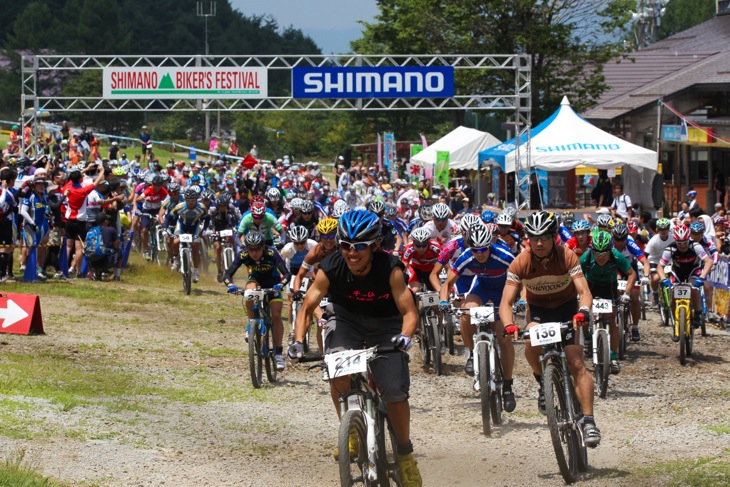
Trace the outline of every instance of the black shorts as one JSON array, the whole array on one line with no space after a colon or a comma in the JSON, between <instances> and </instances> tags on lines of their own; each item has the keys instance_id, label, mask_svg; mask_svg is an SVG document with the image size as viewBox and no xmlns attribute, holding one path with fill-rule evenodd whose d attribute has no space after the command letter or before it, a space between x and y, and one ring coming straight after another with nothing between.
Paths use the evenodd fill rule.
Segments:
<instances>
[{"instance_id":1,"label":"black shorts","mask_svg":"<svg viewBox=\"0 0 730 487\"><path fill-rule=\"evenodd\" d=\"M65 225L66 230L66 234L67 240L78 240L85 241L87 230L85 221L73 220L68 220Z\"/></svg>"},{"instance_id":2,"label":"black shorts","mask_svg":"<svg viewBox=\"0 0 730 487\"><path fill-rule=\"evenodd\" d=\"M563 322L571 320L578 310L578 304L577 300L572 299L555 308L542 308L529 303L528 310L528 322L546 323L551 322ZM562 346L572 345L576 344L575 337L575 330L569 330L563 336Z\"/></svg>"},{"instance_id":3,"label":"black shorts","mask_svg":"<svg viewBox=\"0 0 730 487\"><path fill-rule=\"evenodd\" d=\"M601 299L607 299L614 300L618 299L618 292L617 283L589 283L589 288L594 299L600 298Z\"/></svg>"},{"instance_id":4,"label":"black shorts","mask_svg":"<svg viewBox=\"0 0 730 487\"><path fill-rule=\"evenodd\" d=\"M0 245L13 245L13 224L12 215L7 215L4 219L0 224Z\"/></svg>"},{"instance_id":5,"label":"black shorts","mask_svg":"<svg viewBox=\"0 0 730 487\"><path fill-rule=\"evenodd\" d=\"M326 310L326 315L330 315L325 326L325 353L331 353L345 350L369 348L377 345L384 346L392 346L391 339L401 333L403 319L401 315L390 317L368 317L351 313L341 306L330 304ZM370 363L370 368L384 403L405 401L409 397L410 379L408 362L410 357L404 353L388 353Z\"/></svg>"}]
</instances>

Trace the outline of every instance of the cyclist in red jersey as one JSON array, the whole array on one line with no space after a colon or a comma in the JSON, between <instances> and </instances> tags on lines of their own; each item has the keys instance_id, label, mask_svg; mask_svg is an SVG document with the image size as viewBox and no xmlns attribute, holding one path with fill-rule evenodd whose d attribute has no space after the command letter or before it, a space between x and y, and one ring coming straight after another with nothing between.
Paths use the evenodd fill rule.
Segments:
<instances>
[{"instance_id":1,"label":"cyclist in red jersey","mask_svg":"<svg viewBox=\"0 0 730 487\"><path fill-rule=\"evenodd\" d=\"M590 230L590 224L584 220L577 220L572 225L571 230L573 235L565 244L565 246L576 253L576 255L580 256L590 247L592 239L589 234Z\"/></svg>"},{"instance_id":2,"label":"cyclist in red jersey","mask_svg":"<svg viewBox=\"0 0 730 487\"><path fill-rule=\"evenodd\" d=\"M425 285L428 290L435 291L430 281L429 277L437 261L442 249L441 246L430 238L431 233L426 227L418 227L410 236L411 241L406 246L403 253L402 260L408 267L409 278L408 285L414 293L421 291L421 284Z\"/></svg>"}]
</instances>

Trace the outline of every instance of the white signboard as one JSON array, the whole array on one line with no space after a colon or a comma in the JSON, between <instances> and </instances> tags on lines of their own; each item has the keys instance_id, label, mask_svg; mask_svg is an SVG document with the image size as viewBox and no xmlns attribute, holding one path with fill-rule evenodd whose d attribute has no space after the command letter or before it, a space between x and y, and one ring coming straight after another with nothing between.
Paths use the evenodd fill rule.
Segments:
<instances>
[{"instance_id":1,"label":"white signboard","mask_svg":"<svg viewBox=\"0 0 730 487\"><path fill-rule=\"evenodd\" d=\"M109 99L224 99L267 98L267 69L258 67L222 67L218 68L202 67L141 67L137 68L119 67L108 67L103 69L103 97Z\"/></svg>"}]
</instances>

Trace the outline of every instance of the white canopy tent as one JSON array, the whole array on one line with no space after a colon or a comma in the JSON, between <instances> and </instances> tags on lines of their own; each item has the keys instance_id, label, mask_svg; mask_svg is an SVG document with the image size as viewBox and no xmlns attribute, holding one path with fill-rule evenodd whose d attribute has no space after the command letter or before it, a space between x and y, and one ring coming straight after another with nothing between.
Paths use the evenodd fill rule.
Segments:
<instances>
[{"instance_id":1,"label":"white canopy tent","mask_svg":"<svg viewBox=\"0 0 730 487\"><path fill-rule=\"evenodd\" d=\"M500 141L489 133L466 127L460 126L438 140L416 155L411 158L411 162L424 167L428 164L436 165L436 151L449 151L449 169L467 169L474 170L478 169L479 155L480 151L500 143Z\"/></svg>"},{"instance_id":2,"label":"white canopy tent","mask_svg":"<svg viewBox=\"0 0 730 487\"><path fill-rule=\"evenodd\" d=\"M636 145L603 131L588 122L574 112L565 96L558 111L531 131L530 168L551 171L564 171L583 165L600 169L612 169L623 165L624 192L630 195L633 201L648 206L652 206L651 183L658 165L656 152ZM480 152L479 157L480 164L496 163L507 173L514 171L516 154L515 140L513 139ZM527 147L521 139L520 149L521 157L525 157Z\"/></svg>"}]
</instances>

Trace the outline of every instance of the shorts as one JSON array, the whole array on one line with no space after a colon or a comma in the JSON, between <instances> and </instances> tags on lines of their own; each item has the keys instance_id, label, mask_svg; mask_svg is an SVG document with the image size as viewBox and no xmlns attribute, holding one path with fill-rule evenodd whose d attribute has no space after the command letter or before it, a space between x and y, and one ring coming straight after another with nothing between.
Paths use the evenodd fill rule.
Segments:
<instances>
[{"instance_id":1,"label":"shorts","mask_svg":"<svg viewBox=\"0 0 730 487\"><path fill-rule=\"evenodd\" d=\"M141 222L140 224L142 229L150 228L149 227L153 219L156 219L159 210L145 209L143 211L142 209Z\"/></svg>"},{"instance_id":2,"label":"shorts","mask_svg":"<svg viewBox=\"0 0 730 487\"><path fill-rule=\"evenodd\" d=\"M471 286L467 292L467 295L474 295L480 298L483 305L487 305L488 302L491 301L495 311L495 320L499 320L498 309L500 305L504 288L502 286L498 289L493 289L489 284L478 278L474 278Z\"/></svg>"},{"instance_id":3,"label":"shorts","mask_svg":"<svg viewBox=\"0 0 730 487\"><path fill-rule=\"evenodd\" d=\"M0 245L8 246L13 245L14 241L13 236L13 223L12 218L6 217L0 224Z\"/></svg>"},{"instance_id":4,"label":"shorts","mask_svg":"<svg viewBox=\"0 0 730 487\"><path fill-rule=\"evenodd\" d=\"M589 288L594 299L598 298L614 300L618 299L618 292L617 283L593 283L589 282Z\"/></svg>"},{"instance_id":5,"label":"shorts","mask_svg":"<svg viewBox=\"0 0 730 487\"><path fill-rule=\"evenodd\" d=\"M198 242L199 240L198 234L199 228L198 223L196 222L192 224L184 225L179 219L175 226L174 235L178 236L181 234L191 234L196 237L193 241Z\"/></svg>"},{"instance_id":6,"label":"shorts","mask_svg":"<svg viewBox=\"0 0 730 487\"><path fill-rule=\"evenodd\" d=\"M87 230L85 221L73 220L68 220L66 223L66 236L68 241L75 240L85 241L86 237Z\"/></svg>"},{"instance_id":7,"label":"shorts","mask_svg":"<svg viewBox=\"0 0 730 487\"><path fill-rule=\"evenodd\" d=\"M690 269L692 270L676 269L673 265L671 274L668 276L673 283L688 282L690 278L695 278L700 276L703 269L703 265L701 265Z\"/></svg>"},{"instance_id":8,"label":"shorts","mask_svg":"<svg viewBox=\"0 0 730 487\"><path fill-rule=\"evenodd\" d=\"M537 306L528 302L528 322L546 323L551 322L564 322L572 319L578 310L578 302L573 298L555 308L545 308ZM576 344L575 330L568 330L563 336L562 345L564 346Z\"/></svg>"},{"instance_id":9,"label":"shorts","mask_svg":"<svg viewBox=\"0 0 730 487\"><path fill-rule=\"evenodd\" d=\"M474 280L473 274L468 276L460 276L457 280L454 285L456 289L456 294L463 294L468 292L471 287Z\"/></svg>"},{"instance_id":10,"label":"shorts","mask_svg":"<svg viewBox=\"0 0 730 487\"><path fill-rule=\"evenodd\" d=\"M392 346L391 338L401 333L403 319L401 315L389 317L372 317L354 314L348 311L342 306L330 304L325 311L330 315L325 325L325 354L346 350L361 349L376 346ZM387 353L382 357L370 362L370 369L382 398L385 403L406 401L409 397L410 379L408 362L410 357L404 353Z\"/></svg>"},{"instance_id":11,"label":"shorts","mask_svg":"<svg viewBox=\"0 0 730 487\"><path fill-rule=\"evenodd\" d=\"M408 277L407 284L409 285L417 283L421 283L425 285L426 289L430 291L434 291L432 284L431 286L430 277L431 271L425 271L414 268L410 265L408 268Z\"/></svg>"}]
</instances>

